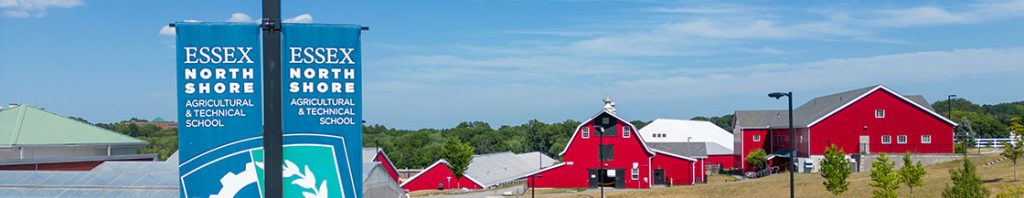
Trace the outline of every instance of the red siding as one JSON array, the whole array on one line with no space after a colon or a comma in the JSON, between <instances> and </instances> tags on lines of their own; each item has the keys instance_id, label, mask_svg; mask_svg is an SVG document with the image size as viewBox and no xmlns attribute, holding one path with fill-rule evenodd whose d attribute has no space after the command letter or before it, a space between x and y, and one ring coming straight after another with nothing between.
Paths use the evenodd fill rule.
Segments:
<instances>
[{"instance_id":1,"label":"red siding","mask_svg":"<svg viewBox=\"0 0 1024 198\"><path fill-rule=\"evenodd\" d=\"M471 180L464 177L460 179L457 179L449 168L444 163L440 163L435 166L423 171L414 178L408 181L401 186L402 188L410 191L429 190L436 190L439 184L443 185L445 189L458 189L462 188L473 189L481 189L483 188ZM451 179L450 183L448 180L449 176Z\"/></svg>"},{"instance_id":2,"label":"red siding","mask_svg":"<svg viewBox=\"0 0 1024 198\"><path fill-rule=\"evenodd\" d=\"M736 160L736 156L734 155L709 155L707 159L705 159L705 165L716 164L720 164L722 165L722 169L730 169L737 168L735 164Z\"/></svg>"},{"instance_id":3,"label":"red siding","mask_svg":"<svg viewBox=\"0 0 1024 198\"><path fill-rule=\"evenodd\" d=\"M703 171L699 162L700 161L691 161L670 156L661 154L654 156L652 163L653 164L652 169L661 169L665 170L666 182L674 185L689 185L694 183L694 181L703 181Z\"/></svg>"},{"instance_id":4,"label":"red siding","mask_svg":"<svg viewBox=\"0 0 1024 198\"><path fill-rule=\"evenodd\" d=\"M389 176L393 178L393 179L397 184L399 181L399 176L396 168L390 162L387 158L385 153L382 151L378 151L377 155L376 156L375 161L379 162L384 169L388 172Z\"/></svg>"},{"instance_id":5,"label":"red siding","mask_svg":"<svg viewBox=\"0 0 1024 198\"><path fill-rule=\"evenodd\" d=\"M736 149L742 149L742 151L738 157L737 161L741 166L740 168L745 171L753 171L753 166L745 162L746 156L751 152L759 148L763 149L767 152L770 152L769 148L767 148L767 134L768 130L764 129L743 129L741 134L743 143L742 148L733 148ZM759 136L761 141L754 141L754 136Z\"/></svg>"},{"instance_id":6,"label":"red siding","mask_svg":"<svg viewBox=\"0 0 1024 198\"><path fill-rule=\"evenodd\" d=\"M832 143L844 148L847 153L854 153L859 152L859 136L866 135L870 137L870 152L875 153L881 152L894 153L901 153L909 151L916 153L953 153L953 126L928 112L915 106L882 89L878 89L811 127L810 132L810 149L812 155L822 155L826 146ZM875 118L875 109L885 109L885 118ZM932 140L931 144L922 144L921 139L922 135L930 135ZM891 135L891 144L881 144L882 135ZM907 144L897 144L898 135L907 135Z\"/></svg>"},{"instance_id":7,"label":"red siding","mask_svg":"<svg viewBox=\"0 0 1024 198\"><path fill-rule=\"evenodd\" d=\"M567 165L540 173L541 177L537 179L537 187L575 188L588 188L588 169L599 169L598 147L601 138L595 133L593 128L594 120L590 120L586 123L583 123L579 130L588 129L591 133L589 138L583 138L580 131L576 132L563 156L563 161L573 163L573 165ZM607 136L603 138L603 144L614 144L614 160L605 161L606 169L623 169L625 188L650 188L650 158L653 154L648 154L641 142L636 129L632 129L628 138L622 137L622 126L629 126L627 121L619 119L615 128L617 136ZM639 170L639 178L635 181L631 177L632 164L637 162Z\"/></svg>"}]
</instances>

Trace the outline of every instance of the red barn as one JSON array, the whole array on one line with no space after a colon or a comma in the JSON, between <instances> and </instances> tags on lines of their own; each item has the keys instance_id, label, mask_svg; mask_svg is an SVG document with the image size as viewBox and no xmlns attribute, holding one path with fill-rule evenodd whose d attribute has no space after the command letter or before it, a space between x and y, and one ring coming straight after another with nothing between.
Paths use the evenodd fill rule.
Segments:
<instances>
[{"instance_id":1,"label":"red barn","mask_svg":"<svg viewBox=\"0 0 1024 198\"><path fill-rule=\"evenodd\" d=\"M873 86L815 98L793 110L793 123L796 134L796 147L799 164L798 168L816 170L817 162L821 160L826 147L834 143L848 154L893 153L953 153L954 137L953 129L957 124L935 112L924 98L918 95L901 95L881 85ZM789 149L788 110L767 110L765 111L737 111L735 115L734 139L738 164L742 165L744 170L752 170L751 166L743 161L748 153L759 148L763 149L774 157L788 158Z\"/></svg>"},{"instance_id":2,"label":"red barn","mask_svg":"<svg viewBox=\"0 0 1024 198\"><path fill-rule=\"evenodd\" d=\"M548 167L527 175L527 185L550 188L595 188L599 186L599 181L605 181L602 186L620 188L649 188L653 185L666 183L679 184L690 184L704 181L702 159L691 156L695 153L705 158L704 145L666 145L656 148L649 146L631 123L617 116L611 98L606 98L604 110L585 121L576 128L565 148L561 153L563 163Z\"/></svg>"},{"instance_id":3,"label":"red barn","mask_svg":"<svg viewBox=\"0 0 1024 198\"><path fill-rule=\"evenodd\" d=\"M405 189L411 192L413 191L426 190L436 190L440 189L444 190L453 189L460 189L464 188L469 189L483 189L483 185L467 175L461 178L456 178L452 171L448 166L448 162L446 160L442 159L429 166L400 185L402 189Z\"/></svg>"},{"instance_id":4,"label":"red barn","mask_svg":"<svg viewBox=\"0 0 1024 198\"><path fill-rule=\"evenodd\" d=\"M380 163L380 164L388 174L394 181L395 183L399 183L399 175L397 170L392 162L385 152L381 149L377 148L363 148L362 152L363 158L363 163L367 163L376 162Z\"/></svg>"}]
</instances>

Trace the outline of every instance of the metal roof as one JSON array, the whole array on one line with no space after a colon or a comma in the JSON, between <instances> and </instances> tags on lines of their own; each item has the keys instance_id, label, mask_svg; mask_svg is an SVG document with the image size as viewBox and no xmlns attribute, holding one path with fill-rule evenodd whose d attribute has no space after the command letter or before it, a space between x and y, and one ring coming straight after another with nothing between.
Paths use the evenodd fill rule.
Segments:
<instances>
[{"instance_id":1,"label":"metal roof","mask_svg":"<svg viewBox=\"0 0 1024 198\"><path fill-rule=\"evenodd\" d=\"M138 197L155 198L166 197L170 198L179 196L178 177L177 167L175 163L157 162L105 162L92 171L0 171L0 189L0 197Z\"/></svg>"},{"instance_id":2,"label":"metal roof","mask_svg":"<svg viewBox=\"0 0 1024 198\"><path fill-rule=\"evenodd\" d=\"M466 171L466 175L469 175L484 186L492 186L517 179L523 175L554 164L555 160L543 154L536 152L517 154L510 152L497 153L481 155L475 155Z\"/></svg>"},{"instance_id":3,"label":"metal roof","mask_svg":"<svg viewBox=\"0 0 1024 198\"><path fill-rule=\"evenodd\" d=\"M675 155L694 158L707 158L707 147L705 142L674 142L672 143L651 143L649 144L653 149Z\"/></svg>"},{"instance_id":4,"label":"metal roof","mask_svg":"<svg viewBox=\"0 0 1024 198\"><path fill-rule=\"evenodd\" d=\"M935 116L947 122L955 125L955 123L936 113L934 111L924 97L919 95L912 95L906 96L897 94L881 85L874 85L876 86L867 87L843 92L819 97L813 99L793 110L793 123L794 127L808 127L865 96L869 93L879 90L884 90L921 108ZM735 111L735 118L736 126L734 130L739 130L742 128L775 128L788 127L788 110L758 110L754 111Z\"/></svg>"},{"instance_id":5,"label":"metal roof","mask_svg":"<svg viewBox=\"0 0 1024 198\"><path fill-rule=\"evenodd\" d=\"M710 122L706 121L667 119L656 119L638 131L648 143L665 142L706 142L708 154L733 154L733 134ZM665 137L655 137L654 133L665 134Z\"/></svg>"},{"instance_id":6,"label":"metal roof","mask_svg":"<svg viewBox=\"0 0 1024 198\"><path fill-rule=\"evenodd\" d=\"M110 144L117 145L147 145L147 142L89 124L68 118L26 105L20 105L16 107L0 110L0 146L50 145L106 145Z\"/></svg>"}]
</instances>

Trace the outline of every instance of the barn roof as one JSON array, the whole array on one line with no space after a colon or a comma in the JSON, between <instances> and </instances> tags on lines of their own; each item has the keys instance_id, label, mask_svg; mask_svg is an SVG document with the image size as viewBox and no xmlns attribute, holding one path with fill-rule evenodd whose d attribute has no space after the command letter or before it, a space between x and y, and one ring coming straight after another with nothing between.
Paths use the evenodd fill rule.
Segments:
<instances>
[{"instance_id":1,"label":"barn roof","mask_svg":"<svg viewBox=\"0 0 1024 198\"><path fill-rule=\"evenodd\" d=\"M793 127L806 128L833 114L865 96L878 90L886 91L947 122L955 125L957 124L936 113L930 106L923 96L917 95L911 95L907 96L901 95L881 85L872 86L819 97L813 99L793 110L794 114L793 119ZM757 110L753 111L736 111L735 114L736 129L747 128L779 128L788 127L788 110Z\"/></svg>"},{"instance_id":2,"label":"barn roof","mask_svg":"<svg viewBox=\"0 0 1024 198\"><path fill-rule=\"evenodd\" d=\"M708 143L702 142L674 142L670 143L649 143L653 150L662 152L668 154L692 158L706 158L708 154L707 155L706 144Z\"/></svg>"},{"instance_id":3,"label":"barn roof","mask_svg":"<svg viewBox=\"0 0 1024 198\"><path fill-rule=\"evenodd\" d=\"M705 121L667 119L656 119L638 131L648 143L663 142L707 142L706 146L707 154L733 154L733 134L710 122ZM653 133L665 133L666 137L654 137Z\"/></svg>"},{"instance_id":4,"label":"barn roof","mask_svg":"<svg viewBox=\"0 0 1024 198\"><path fill-rule=\"evenodd\" d=\"M497 153L481 155L474 155L465 175L470 175L484 186L493 186L505 182L517 179L524 174L555 164L555 160L538 152L534 152L518 154L510 152Z\"/></svg>"},{"instance_id":5,"label":"barn roof","mask_svg":"<svg viewBox=\"0 0 1024 198\"><path fill-rule=\"evenodd\" d=\"M569 141L563 150L559 154L560 156L565 154L568 150L568 149L572 144L575 140L575 138L580 131L583 126L592 121L603 114L607 114L627 125L628 125L635 130L631 130L632 133L635 133L634 137L638 138L640 143L644 149L648 154L655 154L648 146L643 136L639 134L638 129L637 131L635 126L627 120L621 118L617 116L615 112L611 112L607 109L605 109L590 118L582 122L575 129L570 137Z\"/></svg>"},{"instance_id":6,"label":"barn roof","mask_svg":"<svg viewBox=\"0 0 1024 198\"><path fill-rule=\"evenodd\" d=\"M26 105L20 105L16 107L0 110L0 146L41 145L147 145L147 142L83 122L75 120Z\"/></svg>"},{"instance_id":7,"label":"barn roof","mask_svg":"<svg viewBox=\"0 0 1024 198\"><path fill-rule=\"evenodd\" d=\"M0 171L0 189L0 197L145 197L149 198L168 197L179 197L178 174L177 164L165 162L117 162L109 161L101 164L91 171Z\"/></svg>"}]
</instances>

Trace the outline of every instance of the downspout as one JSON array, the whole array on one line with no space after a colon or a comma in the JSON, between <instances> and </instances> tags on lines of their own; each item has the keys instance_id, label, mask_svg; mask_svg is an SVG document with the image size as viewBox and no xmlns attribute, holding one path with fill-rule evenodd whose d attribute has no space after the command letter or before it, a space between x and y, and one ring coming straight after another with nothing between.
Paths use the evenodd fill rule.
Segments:
<instances>
[{"instance_id":1,"label":"downspout","mask_svg":"<svg viewBox=\"0 0 1024 198\"><path fill-rule=\"evenodd\" d=\"M24 147L19 147L19 159L24 159Z\"/></svg>"},{"instance_id":2,"label":"downspout","mask_svg":"<svg viewBox=\"0 0 1024 198\"><path fill-rule=\"evenodd\" d=\"M111 145L107 145L107 156L111 156L111 152L112 154L111 149L112 151L111 147L112 147Z\"/></svg>"},{"instance_id":3,"label":"downspout","mask_svg":"<svg viewBox=\"0 0 1024 198\"><path fill-rule=\"evenodd\" d=\"M692 186L695 182L695 178L696 180L694 172L696 162L692 162L694 163L691 163L691 184Z\"/></svg>"}]
</instances>

